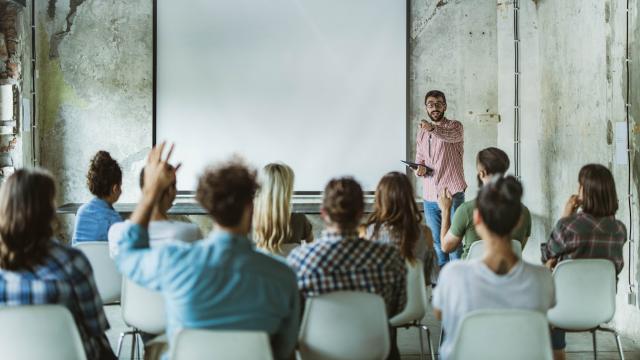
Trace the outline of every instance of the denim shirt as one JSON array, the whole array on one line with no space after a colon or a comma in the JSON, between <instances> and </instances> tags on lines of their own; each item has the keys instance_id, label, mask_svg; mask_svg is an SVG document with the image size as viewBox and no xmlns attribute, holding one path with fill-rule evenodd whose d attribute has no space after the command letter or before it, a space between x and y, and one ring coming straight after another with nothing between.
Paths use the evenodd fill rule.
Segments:
<instances>
[{"instance_id":1,"label":"denim shirt","mask_svg":"<svg viewBox=\"0 0 640 360\"><path fill-rule=\"evenodd\" d=\"M119 213L105 200L95 197L80 207L76 215L76 219L72 241L73 245L79 242L94 241L107 241L108 237L108 231L111 225L118 222L122 222L123 220Z\"/></svg>"},{"instance_id":2,"label":"denim shirt","mask_svg":"<svg viewBox=\"0 0 640 360\"><path fill-rule=\"evenodd\" d=\"M288 359L293 352L297 339L300 316L300 301L294 272L285 264L254 250L252 242L246 237L225 232L215 232L205 239L192 243L171 243L161 247L150 248L147 229L135 223L125 223L125 228L118 242L119 252L115 259L119 270L134 282L144 287L162 292L166 304L167 334L170 344L179 329L186 328L266 331L270 336L274 359Z\"/></svg>"}]
</instances>

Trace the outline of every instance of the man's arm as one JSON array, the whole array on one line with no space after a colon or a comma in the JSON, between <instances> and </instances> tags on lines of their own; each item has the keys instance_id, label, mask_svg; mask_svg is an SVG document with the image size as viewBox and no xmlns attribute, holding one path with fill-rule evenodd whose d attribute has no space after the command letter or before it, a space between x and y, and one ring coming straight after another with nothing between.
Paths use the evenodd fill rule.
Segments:
<instances>
[{"instance_id":1,"label":"man's arm","mask_svg":"<svg viewBox=\"0 0 640 360\"><path fill-rule=\"evenodd\" d=\"M443 126L435 124L434 125L431 132L436 137L448 143L456 143L463 142L464 136L462 123L455 121L449 126Z\"/></svg>"},{"instance_id":2,"label":"man's arm","mask_svg":"<svg viewBox=\"0 0 640 360\"><path fill-rule=\"evenodd\" d=\"M449 193L447 188L445 188L442 194L439 195L438 202L441 212L441 231L440 235L441 251L448 253L455 251L458 247L462 238L454 235L449 231L451 226L451 219L452 195Z\"/></svg>"}]
</instances>

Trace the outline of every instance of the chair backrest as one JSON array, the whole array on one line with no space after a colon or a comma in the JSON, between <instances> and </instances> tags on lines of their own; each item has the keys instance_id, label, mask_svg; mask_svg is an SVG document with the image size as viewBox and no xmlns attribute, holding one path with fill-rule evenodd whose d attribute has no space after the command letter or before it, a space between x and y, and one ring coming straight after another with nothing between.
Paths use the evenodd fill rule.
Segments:
<instances>
[{"instance_id":1,"label":"chair backrest","mask_svg":"<svg viewBox=\"0 0 640 360\"><path fill-rule=\"evenodd\" d=\"M616 281L615 265L610 260L602 259L579 259L577 260L566 260L559 263L555 268L553 274L555 284L556 306L548 311L548 317L551 324L569 330L584 330L594 328L611 320L615 313Z\"/></svg>"},{"instance_id":2,"label":"chair backrest","mask_svg":"<svg viewBox=\"0 0 640 360\"><path fill-rule=\"evenodd\" d=\"M299 352L303 360L310 360L385 359L390 350L389 327L384 300L378 295L364 292L340 291L313 297L307 299L299 336Z\"/></svg>"},{"instance_id":3,"label":"chair backrest","mask_svg":"<svg viewBox=\"0 0 640 360\"><path fill-rule=\"evenodd\" d=\"M237 360L251 359L260 360L271 360L273 359L268 336L265 332L247 331L227 331L211 330L186 329L179 331L172 346L170 360L207 360L214 359Z\"/></svg>"},{"instance_id":4,"label":"chair backrest","mask_svg":"<svg viewBox=\"0 0 640 360\"><path fill-rule=\"evenodd\" d=\"M408 261L406 262L407 272L406 280L407 292L407 302L405 308L401 312L390 319L389 321L392 326L399 326L421 320L424 316L426 312L426 307L428 303L427 292L425 282L423 264L421 260L417 260L412 264Z\"/></svg>"},{"instance_id":5,"label":"chair backrest","mask_svg":"<svg viewBox=\"0 0 640 360\"><path fill-rule=\"evenodd\" d=\"M73 318L68 309L60 305L25 305L23 306L6 306L0 307L0 358L16 360L35 360L39 359L58 360L82 360L86 359L85 351L80 336Z\"/></svg>"},{"instance_id":6,"label":"chair backrest","mask_svg":"<svg viewBox=\"0 0 640 360\"><path fill-rule=\"evenodd\" d=\"M470 247L469 252L467 255L467 260L476 259L480 259L484 256L485 246L485 240L479 240L472 243ZM515 253L520 259L522 254L522 246L519 240L511 240L512 248Z\"/></svg>"},{"instance_id":7,"label":"chair backrest","mask_svg":"<svg viewBox=\"0 0 640 360\"><path fill-rule=\"evenodd\" d=\"M164 332L166 327L166 319L165 302L162 294L142 287L123 277L122 286L121 309L123 319L126 324L148 333L155 334L160 334Z\"/></svg>"},{"instance_id":8,"label":"chair backrest","mask_svg":"<svg viewBox=\"0 0 640 360\"><path fill-rule=\"evenodd\" d=\"M81 242L76 244L75 247L83 252L88 259L92 267L98 291L104 304L120 301L122 276L118 271L114 260L110 257L108 241L96 241L94 242Z\"/></svg>"},{"instance_id":9,"label":"chair backrest","mask_svg":"<svg viewBox=\"0 0 640 360\"><path fill-rule=\"evenodd\" d=\"M512 309L492 310L480 310L471 312L463 318L456 336L450 359L485 359L500 360L504 359L535 360L553 360L550 337L549 326L546 317L541 313L528 310L516 310Z\"/></svg>"}]
</instances>

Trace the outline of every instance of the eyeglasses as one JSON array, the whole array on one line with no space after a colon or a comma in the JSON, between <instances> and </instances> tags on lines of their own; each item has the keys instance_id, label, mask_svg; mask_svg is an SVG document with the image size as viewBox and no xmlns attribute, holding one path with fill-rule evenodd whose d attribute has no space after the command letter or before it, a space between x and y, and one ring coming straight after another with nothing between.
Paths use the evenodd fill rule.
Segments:
<instances>
[{"instance_id":1,"label":"eyeglasses","mask_svg":"<svg viewBox=\"0 0 640 360\"><path fill-rule=\"evenodd\" d=\"M426 107L430 109L437 108L445 108L443 107L447 104L446 103L440 102L428 102L427 104L426 102Z\"/></svg>"}]
</instances>

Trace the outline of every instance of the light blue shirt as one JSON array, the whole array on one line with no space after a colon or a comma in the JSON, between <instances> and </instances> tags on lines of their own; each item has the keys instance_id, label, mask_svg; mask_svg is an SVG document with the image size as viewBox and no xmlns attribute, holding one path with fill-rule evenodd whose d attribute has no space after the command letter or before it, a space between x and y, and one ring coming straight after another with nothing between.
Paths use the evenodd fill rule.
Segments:
<instances>
[{"instance_id":1,"label":"light blue shirt","mask_svg":"<svg viewBox=\"0 0 640 360\"><path fill-rule=\"evenodd\" d=\"M118 222L122 222L123 220L119 213L107 202L99 198L95 197L88 202L80 206L76 214L76 218L72 242L74 244L79 242L94 241L107 241L108 237L108 231L111 225Z\"/></svg>"},{"instance_id":2,"label":"light blue shirt","mask_svg":"<svg viewBox=\"0 0 640 360\"><path fill-rule=\"evenodd\" d=\"M162 292L166 303L167 325L167 336L171 343L179 328L191 328L266 331L270 336L273 354L276 359L288 359L294 350L298 335L300 315L300 299L294 272L285 264L254 250L252 242L246 237L223 232L212 233L209 237L194 243L172 243L156 248L149 248L148 230L135 223L126 223L122 237L118 242L119 252L115 259L118 267L123 274L142 286Z\"/></svg>"}]
</instances>

